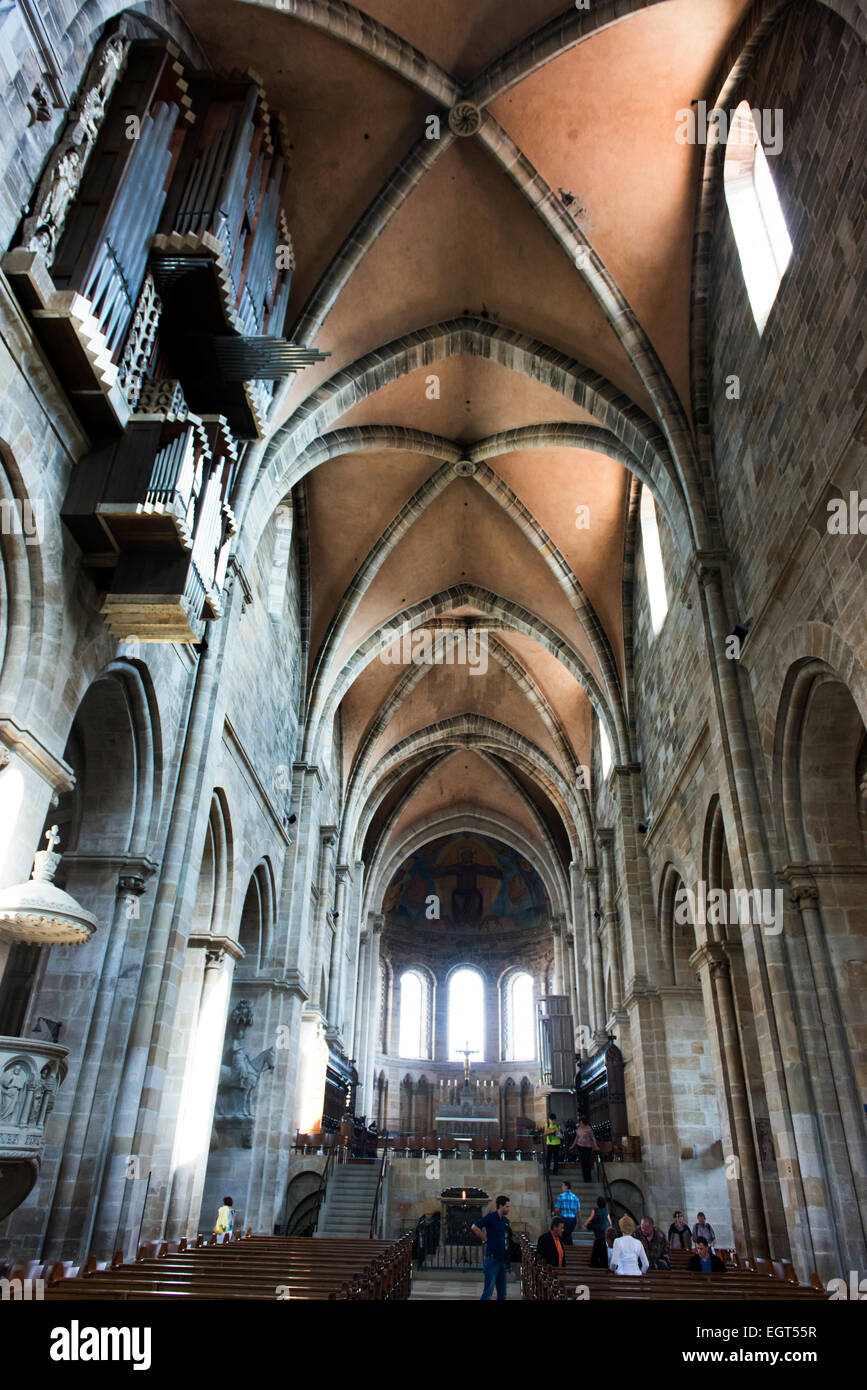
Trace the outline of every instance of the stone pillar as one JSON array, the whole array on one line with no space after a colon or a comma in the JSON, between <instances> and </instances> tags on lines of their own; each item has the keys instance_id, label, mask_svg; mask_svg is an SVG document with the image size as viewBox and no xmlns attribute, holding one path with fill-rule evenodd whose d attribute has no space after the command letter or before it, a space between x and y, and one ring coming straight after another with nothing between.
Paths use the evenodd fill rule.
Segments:
<instances>
[{"instance_id":1,"label":"stone pillar","mask_svg":"<svg viewBox=\"0 0 867 1390\"><path fill-rule=\"evenodd\" d=\"M621 1009L623 996L619 949L617 916L614 905L614 830L605 828L597 831L596 838L601 850L602 864L602 924L601 933L605 949L605 956L610 967L611 987L610 1011L615 1014Z\"/></svg>"},{"instance_id":2,"label":"stone pillar","mask_svg":"<svg viewBox=\"0 0 867 1390\"><path fill-rule=\"evenodd\" d=\"M589 1049L592 1032L592 1014L587 963L588 924L586 914L585 894L582 884L582 864L573 860L570 864L570 892L572 916L574 927L572 942L574 957L576 1008L576 1049L585 1051Z\"/></svg>"},{"instance_id":3,"label":"stone pillar","mask_svg":"<svg viewBox=\"0 0 867 1390\"><path fill-rule=\"evenodd\" d=\"M157 866L149 860L130 858L119 863L113 918L107 929L108 942L80 1070L74 1090L70 1120L66 1132L57 1184L44 1236L43 1253L49 1258L83 1259L88 1255L99 1190L107 1155L110 1114L107 1103L119 1080L118 1061L122 1056L132 1022L133 998L122 983L123 963L129 951L141 950L136 938L145 930L141 905L147 879Z\"/></svg>"},{"instance_id":4,"label":"stone pillar","mask_svg":"<svg viewBox=\"0 0 867 1390\"><path fill-rule=\"evenodd\" d=\"M783 936L764 935L760 928L745 926L743 933L744 958L751 987L758 1045L763 1059L763 1074L791 1253L796 1268L827 1273L840 1262L840 1249L815 1242L810 1228L808 1182L819 1175L821 1145L814 1110L811 1081L801 1045L791 984L791 969ZM738 834L736 845L748 887L771 890L775 889L767 847L753 751L738 668L741 663L725 658L726 638L729 632L723 581L724 552L702 551L693 556L692 564L698 585L721 734L730 751L728 768Z\"/></svg>"},{"instance_id":5,"label":"stone pillar","mask_svg":"<svg viewBox=\"0 0 867 1390\"><path fill-rule=\"evenodd\" d=\"M723 1072L717 1086L724 1150L728 1134L729 1148L724 1155L734 1238L737 1249L752 1257L768 1258L769 1252L764 1209L733 997L730 963L725 947L720 943L704 943L689 959L702 984L706 1007L710 1007L708 1035L716 1044L716 1066Z\"/></svg>"},{"instance_id":6,"label":"stone pillar","mask_svg":"<svg viewBox=\"0 0 867 1390\"><path fill-rule=\"evenodd\" d=\"M335 937L331 976L329 983L328 1017L338 1045L344 1047L344 998L347 955L346 945L351 929L349 914L352 878L350 867L344 863L336 867L336 890Z\"/></svg>"},{"instance_id":7,"label":"stone pillar","mask_svg":"<svg viewBox=\"0 0 867 1390\"><path fill-rule=\"evenodd\" d=\"M160 1110L186 945L187 926L192 916L199 873L201 848L209 813L214 761L221 743L226 695L220 681L223 654L232 648L246 597L234 573L226 587L226 611L202 648L191 695L189 714L150 930L123 1073L114 1108L110 1154L94 1231L94 1242L101 1254L128 1247L136 1233L126 1221L129 1155L133 1155L146 1171L156 1145Z\"/></svg>"},{"instance_id":8,"label":"stone pillar","mask_svg":"<svg viewBox=\"0 0 867 1390\"><path fill-rule=\"evenodd\" d=\"M380 950L385 917L380 914L376 914L373 921L372 949L370 955L369 1018L368 1066L367 1095L372 1097L377 1048L377 1040L380 1015Z\"/></svg>"},{"instance_id":9,"label":"stone pillar","mask_svg":"<svg viewBox=\"0 0 867 1390\"><path fill-rule=\"evenodd\" d=\"M190 937L188 951L204 950L204 967L197 1018L189 1042L189 1050L178 1114L171 1168L171 1184L164 1237L170 1241L192 1234L198 1221L209 1151L235 959L241 958L241 948L228 938Z\"/></svg>"},{"instance_id":10,"label":"stone pillar","mask_svg":"<svg viewBox=\"0 0 867 1390\"><path fill-rule=\"evenodd\" d=\"M364 1023L366 1016L366 987L370 946L370 930L359 930L357 956L354 974L351 1037L353 1053L360 1080L364 1063L365 1044Z\"/></svg>"},{"instance_id":11,"label":"stone pillar","mask_svg":"<svg viewBox=\"0 0 867 1390\"><path fill-rule=\"evenodd\" d=\"M799 911L808 959L809 978L804 971L795 973L795 986L800 1008L802 1047L809 1060L817 1117L821 1119L822 1140L820 1169L825 1201L812 1200L809 1215L815 1244L831 1247L836 1242L844 1268L856 1268L865 1248L864 1209L867 1156L861 1100L855 1087L845 1027L840 1014L836 988L829 961L816 880L806 865L788 865L782 874L789 885L789 898Z\"/></svg>"},{"instance_id":12,"label":"stone pillar","mask_svg":"<svg viewBox=\"0 0 867 1390\"><path fill-rule=\"evenodd\" d=\"M348 895L349 909L349 935L347 939L349 954L346 966L344 1004L345 1036L351 1040L353 1053L356 1057L355 1024L356 996L358 984L358 961L361 948L362 916L365 885L365 864L360 860L353 863L352 870L351 888Z\"/></svg>"},{"instance_id":13,"label":"stone pillar","mask_svg":"<svg viewBox=\"0 0 867 1390\"><path fill-rule=\"evenodd\" d=\"M602 953L599 933L601 916L598 905L598 873L596 869L585 867L584 876L587 927L589 942L589 963L592 985L594 1043L598 1046L604 1046L607 1041L605 1010Z\"/></svg>"},{"instance_id":14,"label":"stone pillar","mask_svg":"<svg viewBox=\"0 0 867 1390\"><path fill-rule=\"evenodd\" d=\"M563 949L562 936L562 918L554 917L551 921L551 930L553 942L554 960L553 983L553 993L558 994L564 993Z\"/></svg>"}]
</instances>

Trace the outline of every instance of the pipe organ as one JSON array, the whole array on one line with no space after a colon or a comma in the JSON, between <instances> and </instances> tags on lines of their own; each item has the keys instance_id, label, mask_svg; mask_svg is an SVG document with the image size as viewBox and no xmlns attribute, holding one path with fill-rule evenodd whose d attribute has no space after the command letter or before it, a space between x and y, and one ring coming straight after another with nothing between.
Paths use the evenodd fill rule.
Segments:
<instances>
[{"instance_id":1,"label":"pipe organ","mask_svg":"<svg viewBox=\"0 0 867 1390\"><path fill-rule=\"evenodd\" d=\"M247 442L265 436L275 382L325 355L282 338L295 259L283 208L287 182L287 132L254 73L186 72L172 43L126 37L121 26L99 46L3 268L54 369L93 442L93 452L77 465L61 515L82 549L82 562L104 594L102 611L114 636L126 640L198 642L205 622L220 617L222 588L235 527L230 499Z\"/></svg>"}]
</instances>

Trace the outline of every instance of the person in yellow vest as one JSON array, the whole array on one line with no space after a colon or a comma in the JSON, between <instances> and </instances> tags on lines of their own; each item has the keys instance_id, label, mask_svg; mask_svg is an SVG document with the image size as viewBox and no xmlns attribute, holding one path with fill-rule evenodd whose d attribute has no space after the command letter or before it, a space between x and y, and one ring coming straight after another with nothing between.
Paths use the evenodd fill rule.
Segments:
<instances>
[{"instance_id":1,"label":"person in yellow vest","mask_svg":"<svg viewBox=\"0 0 867 1390\"><path fill-rule=\"evenodd\" d=\"M553 1111L548 1118L545 1130L545 1163L546 1171L552 1171L556 1175L558 1171L561 1141L561 1130Z\"/></svg>"},{"instance_id":2,"label":"person in yellow vest","mask_svg":"<svg viewBox=\"0 0 867 1390\"><path fill-rule=\"evenodd\" d=\"M233 1231L234 1221L233 1198L224 1196L223 1203L219 1208L216 1222L214 1228L214 1232L218 1237L218 1243L226 1243L231 1237Z\"/></svg>"}]
</instances>

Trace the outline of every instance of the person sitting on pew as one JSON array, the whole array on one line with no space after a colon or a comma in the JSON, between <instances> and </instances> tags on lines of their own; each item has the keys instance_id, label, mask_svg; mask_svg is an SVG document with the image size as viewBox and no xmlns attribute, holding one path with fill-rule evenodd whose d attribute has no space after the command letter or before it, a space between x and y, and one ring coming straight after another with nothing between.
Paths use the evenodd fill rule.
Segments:
<instances>
[{"instance_id":1,"label":"person sitting on pew","mask_svg":"<svg viewBox=\"0 0 867 1390\"><path fill-rule=\"evenodd\" d=\"M691 1258L687 1266L688 1270L695 1272L725 1272L726 1267L722 1260L712 1252L706 1239L699 1237L696 1241L696 1252Z\"/></svg>"},{"instance_id":2,"label":"person sitting on pew","mask_svg":"<svg viewBox=\"0 0 867 1390\"><path fill-rule=\"evenodd\" d=\"M643 1275L648 1267L648 1258L644 1248L640 1241L634 1238L635 1224L628 1216L623 1216L618 1224L622 1234L612 1244L610 1267L616 1274L628 1276Z\"/></svg>"},{"instance_id":3,"label":"person sitting on pew","mask_svg":"<svg viewBox=\"0 0 867 1390\"><path fill-rule=\"evenodd\" d=\"M680 1210L673 1213L673 1220L669 1227L668 1236L669 1248L674 1249L690 1250L692 1246L692 1238L689 1226Z\"/></svg>"},{"instance_id":4,"label":"person sitting on pew","mask_svg":"<svg viewBox=\"0 0 867 1390\"><path fill-rule=\"evenodd\" d=\"M565 1257L563 1248L564 1220L563 1216L554 1216L551 1222L550 1230L540 1235L536 1249L540 1258L550 1265L557 1267L564 1267Z\"/></svg>"},{"instance_id":5,"label":"person sitting on pew","mask_svg":"<svg viewBox=\"0 0 867 1390\"><path fill-rule=\"evenodd\" d=\"M662 1231L655 1227L653 1220L648 1217L643 1217L637 1237L643 1246L648 1258L650 1269L659 1270L671 1270L671 1265L668 1250L668 1243Z\"/></svg>"},{"instance_id":6,"label":"person sitting on pew","mask_svg":"<svg viewBox=\"0 0 867 1390\"><path fill-rule=\"evenodd\" d=\"M605 1232L605 1242L607 1250L607 1264L610 1271L613 1271L612 1258L613 1246L616 1235L616 1231L612 1224Z\"/></svg>"}]
</instances>

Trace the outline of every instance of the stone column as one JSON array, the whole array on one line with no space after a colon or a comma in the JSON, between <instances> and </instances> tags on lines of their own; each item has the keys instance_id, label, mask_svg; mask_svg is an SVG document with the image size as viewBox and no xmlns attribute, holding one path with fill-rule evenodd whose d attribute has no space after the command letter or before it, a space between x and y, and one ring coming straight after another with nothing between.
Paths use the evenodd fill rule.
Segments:
<instances>
[{"instance_id":1,"label":"stone column","mask_svg":"<svg viewBox=\"0 0 867 1390\"><path fill-rule=\"evenodd\" d=\"M768 1257L769 1251L763 1202L733 997L730 963L725 947L720 943L704 943L690 958L690 963L702 983L704 997L711 1010L708 1033L717 1044L716 1050L723 1074L716 1084L723 1137L728 1133L731 1146L730 1152L724 1154L734 1237L737 1248L750 1256Z\"/></svg>"},{"instance_id":2,"label":"stone column","mask_svg":"<svg viewBox=\"0 0 867 1390\"><path fill-rule=\"evenodd\" d=\"M205 789L213 785L213 760L222 737L226 696L220 681L224 653L232 648L245 601L244 591L233 575L226 587L226 611L202 647L191 691L189 713L150 930L123 1073L114 1108L110 1154L94 1231L94 1241L101 1254L127 1247L136 1233L124 1223L126 1177L130 1155L135 1156L146 1172L154 1150L176 1003L183 969L188 923L192 915L210 799Z\"/></svg>"},{"instance_id":3,"label":"stone column","mask_svg":"<svg viewBox=\"0 0 867 1390\"><path fill-rule=\"evenodd\" d=\"M554 916L551 920L551 928L553 943L554 958L553 991L556 995L564 993L563 949L562 940L562 919Z\"/></svg>"},{"instance_id":4,"label":"stone column","mask_svg":"<svg viewBox=\"0 0 867 1390\"><path fill-rule=\"evenodd\" d=\"M360 1081L362 1075L366 1048L365 1035L366 1003L366 990L370 944L370 930L359 931L359 938L353 992L352 1026L351 1030L352 1048Z\"/></svg>"},{"instance_id":5,"label":"stone column","mask_svg":"<svg viewBox=\"0 0 867 1390\"><path fill-rule=\"evenodd\" d=\"M372 921L371 949L369 955L369 965L370 969L368 991L368 1046L366 1066L365 1093L366 1097L365 1112L370 1114L369 1102L374 1092L374 1079L377 1045L377 1032L379 1023L380 1007L379 993L380 955L382 932L385 922L384 915L375 914Z\"/></svg>"},{"instance_id":6,"label":"stone column","mask_svg":"<svg viewBox=\"0 0 867 1390\"><path fill-rule=\"evenodd\" d=\"M573 860L570 864L570 895L573 925L573 941L576 1005L576 1049L585 1051L589 1048L592 1030L591 1002L588 989L589 975L587 968L587 940L588 926L586 912L585 895L582 884L582 864Z\"/></svg>"},{"instance_id":7,"label":"stone column","mask_svg":"<svg viewBox=\"0 0 867 1390\"><path fill-rule=\"evenodd\" d=\"M804 979L801 971L795 975L802 1025L801 1034L804 1053L808 1055L816 1106L824 1137L821 1153L825 1202L812 1201L809 1219L816 1243L829 1246L836 1241L845 1268L856 1268L865 1246L864 1218L857 1220L855 1214L864 1212L867 1153L860 1096L855 1088L845 1027L840 1014L836 988L829 961L816 880L805 865L788 865L782 874L789 885L789 898L800 914L811 979Z\"/></svg>"},{"instance_id":8,"label":"stone column","mask_svg":"<svg viewBox=\"0 0 867 1390\"><path fill-rule=\"evenodd\" d=\"M598 831L596 837L601 850L602 864L602 924L601 933L611 973L611 992L610 1009L613 1014L621 1009L623 996L619 949L617 916L614 904L614 830L605 828Z\"/></svg>"},{"instance_id":9,"label":"stone column","mask_svg":"<svg viewBox=\"0 0 867 1390\"><path fill-rule=\"evenodd\" d=\"M811 1081L802 1051L791 984L791 969L783 936L770 936L749 925L743 931L744 956L751 987L758 1042L763 1060L763 1078L774 1142L792 1260L797 1269L827 1271L830 1264L839 1262L840 1252L814 1241L808 1216L814 1200L808 1198L807 1181L818 1176L821 1144L814 1112ZM736 845L749 888L774 890L755 768L760 761L753 753L737 662L725 658L728 624L723 579L724 552L702 551L693 555L692 566L697 578L721 735L729 751L727 765L738 833Z\"/></svg>"},{"instance_id":10,"label":"stone column","mask_svg":"<svg viewBox=\"0 0 867 1390\"><path fill-rule=\"evenodd\" d=\"M143 934L145 926L140 904L148 879L157 866L149 860L130 858L119 863L113 919L107 929L108 942L83 1054L83 1061L74 1090L69 1124L66 1133L56 1190L44 1236L43 1254L50 1258L84 1258L88 1254L97 1201L110 1138L107 1102L118 1082L118 1060L122 1056L132 1022L132 999L120 980L127 951L141 949L135 938Z\"/></svg>"},{"instance_id":11,"label":"stone column","mask_svg":"<svg viewBox=\"0 0 867 1390\"><path fill-rule=\"evenodd\" d=\"M607 1041L605 1010L602 953L599 933L601 916L598 905L598 871L594 868L585 867L584 878L587 928L589 940L589 964L592 981L594 1044L603 1047Z\"/></svg>"},{"instance_id":12,"label":"stone column","mask_svg":"<svg viewBox=\"0 0 867 1390\"><path fill-rule=\"evenodd\" d=\"M164 1238L174 1240L192 1233L198 1221L207 1165L235 960L241 958L242 949L228 938L201 937L190 937L188 950L203 949L205 960L197 1018L189 1043L190 1047L179 1108L171 1166L171 1183Z\"/></svg>"},{"instance_id":13,"label":"stone column","mask_svg":"<svg viewBox=\"0 0 867 1390\"><path fill-rule=\"evenodd\" d=\"M347 957L346 944L351 928L348 911L351 895L352 874L349 865L341 864L336 867L335 938L331 976L329 983L328 1018L337 1043L342 1048L344 1044L344 1005L345 973Z\"/></svg>"}]
</instances>

